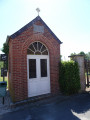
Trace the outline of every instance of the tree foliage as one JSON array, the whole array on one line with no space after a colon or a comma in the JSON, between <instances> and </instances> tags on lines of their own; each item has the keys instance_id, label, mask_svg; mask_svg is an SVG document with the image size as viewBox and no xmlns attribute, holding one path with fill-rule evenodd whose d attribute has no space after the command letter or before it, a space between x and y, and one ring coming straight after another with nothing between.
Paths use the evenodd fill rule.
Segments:
<instances>
[{"instance_id":1,"label":"tree foliage","mask_svg":"<svg viewBox=\"0 0 90 120\"><path fill-rule=\"evenodd\" d=\"M9 51L9 45L5 42L3 45L2 52L3 52L8 55Z\"/></svg>"},{"instance_id":2,"label":"tree foliage","mask_svg":"<svg viewBox=\"0 0 90 120\"><path fill-rule=\"evenodd\" d=\"M84 59L90 60L90 52L86 53L82 51L79 53L75 53L75 52L70 54L70 56L75 55L82 55L86 58Z\"/></svg>"},{"instance_id":3,"label":"tree foliage","mask_svg":"<svg viewBox=\"0 0 90 120\"><path fill-rule=\"evenodd\" d=\"M9 45L5 42L3 45L2 52L4 52L8 57L9 51ZM8 59L5 64L5 65L8 70Z\"/></svg>"}]
</instances>

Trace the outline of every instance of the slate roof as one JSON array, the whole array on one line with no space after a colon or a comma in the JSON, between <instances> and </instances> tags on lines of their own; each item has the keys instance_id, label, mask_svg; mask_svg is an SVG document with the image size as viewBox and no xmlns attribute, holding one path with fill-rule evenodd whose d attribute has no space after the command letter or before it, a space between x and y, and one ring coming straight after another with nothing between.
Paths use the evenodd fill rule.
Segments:
<instances>
[{"instance_id":1,"label":"slate roof","mask_svg":"<svg viewBox=\"0 0 90 120\"><path fill-rule=\"evenodd\" d=\"M37 17L23 27L19 30L10 36L9 37L13 39L17 37L18 36L27 29L31 26L37 21L39 20L44 26L47 30L48 28L48 30L51 34L58 42L60 45L62 43L57 37L46 24L41 18L42 17L38 16Z\"/></svg>"}]
</instances>

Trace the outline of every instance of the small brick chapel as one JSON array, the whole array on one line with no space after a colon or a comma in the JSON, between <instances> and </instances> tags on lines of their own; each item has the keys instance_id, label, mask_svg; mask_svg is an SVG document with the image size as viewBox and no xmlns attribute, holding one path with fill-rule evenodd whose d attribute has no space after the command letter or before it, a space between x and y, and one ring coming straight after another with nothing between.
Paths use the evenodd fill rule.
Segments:
<instances>
[{"instance_id":1,"label":"small brick chapel","mask_svg":"<svg viewBox=\"0 0 90 120\"><path fill-rule=\"evenodd\" d=\"M59 72L60 52L60 44L62 43L57 37L46 24L41 18L42 17L38 16L30 22L19 30L10 36L7 37L7 41L9 45L9 58L8 67L9 65L8 72L8 84L11 97L13 102L15 102L27 99L30 97L32 97L46 94L50 93L55 94L58 92L59 92L59 82L58 84L59 76Z\"/></svg>"}]
</instances>

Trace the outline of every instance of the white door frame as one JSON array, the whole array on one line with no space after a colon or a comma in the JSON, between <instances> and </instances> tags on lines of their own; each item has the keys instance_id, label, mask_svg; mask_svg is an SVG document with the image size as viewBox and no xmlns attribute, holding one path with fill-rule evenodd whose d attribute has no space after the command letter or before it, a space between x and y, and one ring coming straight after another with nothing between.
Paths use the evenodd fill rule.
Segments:
<instances>
[{"instance_id":1,"label":"white door frame","mask_svg":"<svg viewBox=\"0 0 90 120\"><path fill-rule=\"evenodd\" d=\"M51 92L50 85L50 68L49 59L49 55L27 55L27 73L28 83L27 81L28 85L28 97L38 96L39 95L46 94ZM34 78L30 78L29 80L29 59L36 59L36 76L38 77ZM40 59L47 59L47 77L41 77L40 63ZM40 88L39 86L40 84Z\"/></svg>"}]
</instances>

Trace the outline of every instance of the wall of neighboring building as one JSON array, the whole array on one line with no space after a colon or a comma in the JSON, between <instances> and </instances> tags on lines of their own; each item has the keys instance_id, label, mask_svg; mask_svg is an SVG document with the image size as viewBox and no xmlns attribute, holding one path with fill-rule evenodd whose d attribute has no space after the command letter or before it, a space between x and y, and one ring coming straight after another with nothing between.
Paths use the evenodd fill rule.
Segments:
<instances>
[{"instance_id":1,"label":"wall of neighboring building","mask_svg":"<svg viewBox=\"0 0 90 120\"><path fill-rule=\"evenodd\" d=\"M12 85L9 81L10 86L12 86L13 88L12 90L11 87L9 87L10 91L12 91L13 89L13 94L11 94L14 102L26 99L28 98L27 75L27 50L31 43L36 41L40 41L41 42L47 47L49 51L50 61L50 75L51 91L53 93L57 93L59 90L59 86L58 82L59 76L59 69L60 53L60 45L49 32L45 27L44 32L43 34L39 33L34 33L33 30L33 26L32 26L29 28L14 39L10 41L12 41L11 44L9 40L10 51L9 57L9 68L12 69L11 76L12 76L10 81L12 81ZM39 21L33 24L39 25L41 25L43 24ZM9 72L11 71L10 69ZM10 75L9 76L10 78Z\"/></svg>"}]
</instances>

